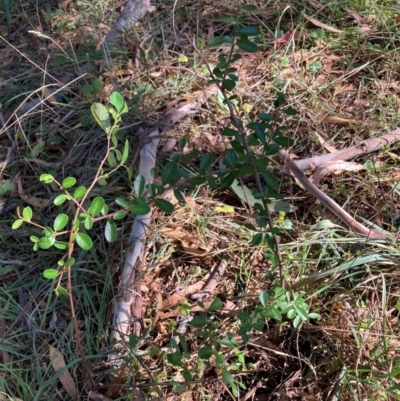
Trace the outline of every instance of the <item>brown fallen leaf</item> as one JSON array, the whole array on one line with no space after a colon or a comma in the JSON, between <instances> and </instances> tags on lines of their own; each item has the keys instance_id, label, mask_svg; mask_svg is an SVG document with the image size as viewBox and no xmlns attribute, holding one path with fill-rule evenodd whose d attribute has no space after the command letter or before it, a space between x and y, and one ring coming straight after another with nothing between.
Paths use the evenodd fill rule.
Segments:
<instances>
[{"instance_id":1,"label":"brown fallen leaf","mask_svg":"<svg viewBox=\"0 0 400 401\"><path fill-rule=\"evenodd\" d=\"M322 165L318 167L309 179L314 185L318 185L318 184L325 176L331 172L335 174L340 174L344 171L358 171L363 170L366 168L360 164L352 162L348 162L340 160L338 161L333 161L327 162Z\"/></svg>"},{"instance_id":2,"label":"brown fallen leaf","mask_svg":"<svg viewBox=\"0 0 400 401\"><path fill-rule=\"evenodd\" d=\"M49 345L49 355L53 368L56 372L63 371L59 376L59 380L68 394L72 399L76 399L78 395L78 392L72 377L70 373L66 368L66 364L62 355L57 349Z\"/></svg>"},{"instance_id":3,"label":"brown fallen leaf","mask_svg":"<svg viewBox=\"0 0 400 401\"><path fill-rule=\"evenodd\" d=\"M321 22L316 19L305 14L303 14L305 18L309 21L314 25L318 27L326 30L331 32L338 33L345 33L345 31L335 28Z\"/></svg>"},{"instance_id":4,"label":"brown fallen leaf","mask_svg":"<svg viewBox=\"0 0 400 401\"><path fill-rule=\"evenodd\" d=\"M330 145L329 144L325 139L316 132L312 135L315 136L318 138L318 142L323 146L323 148L327 150L331 153L336 152L337 150L334 146Z\"/></svg>"},{"instance_id":5,"label":"brown fallen leaf","mask_svg":"<svg viewBox=\"0 0 400 401\"><path fill-rule=\"evenodd\" d=\"M292 40L297 40L300 36L301 35L299 31L294 31L296 32L288 32L286 33L282 36L278 38L272 40L271 43L276 44L285 44L288 42ZM307 33L303 33L302 36L308 36L308 34Z\"/></svg>"},{"instance_id":6,"label":"brown fallen leaf","mask_svg":"<svg viewBox=\"0 0 400 401\"><path fill-rule=\"evenodd\" d=\"M310 5L319 10L323 9L324 7L321 3L315 0L307 0L310 4Z\"/></svg>"}]
</instances>

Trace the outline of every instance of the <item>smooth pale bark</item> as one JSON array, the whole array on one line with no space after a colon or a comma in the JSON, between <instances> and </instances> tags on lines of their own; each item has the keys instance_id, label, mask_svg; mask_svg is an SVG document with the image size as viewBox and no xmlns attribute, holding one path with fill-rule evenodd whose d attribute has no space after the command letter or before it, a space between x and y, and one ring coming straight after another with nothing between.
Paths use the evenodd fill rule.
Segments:
<instances>
[{"instance_id":1,"label":"smooth pale bark","mask_svg":"<svg viewBox=\"0 0 400 401\"><path fill-rule=\"evenodd\" d=\"M140 336L140 324L138 323L141 318L141 298L140 287L139 283L143 274L144 256L144 249L148 227L150 226L152 214L137 215L134 221L129 239L130 243L125 258L118 293L115 299L115 308L111 333L111 338L114 343L122 345L122 341L131 331L131 325L133 324L135 334ZM194 112L206 101L209 96L217 93L218 88L215 86L210 86L207 90L201 91L193 95L195 100L185 103L180 107L167 113L158 120L157 124L150 128L142 137L141 141L143 144L140 150L140 158L138 175L143 175L146 185L152 182L151 171L156 165L157 148L159 144L160 138L168 128L186 116Z\"/></svg>"},{"instance_id":2,"label":"smooth pale bark","mask_svg":"<svg viewBox=\"0 0 400 401\"><path fill-rule=\"evenodd\" d=\"M299 169L304 171L324 164L329 161L348 160L364 154L372 153L386 146L389 146L400 140L400 128L382 136L368 140L358 145L331 153L300 160L293 160Z\"/></svg>"}]
</instances>

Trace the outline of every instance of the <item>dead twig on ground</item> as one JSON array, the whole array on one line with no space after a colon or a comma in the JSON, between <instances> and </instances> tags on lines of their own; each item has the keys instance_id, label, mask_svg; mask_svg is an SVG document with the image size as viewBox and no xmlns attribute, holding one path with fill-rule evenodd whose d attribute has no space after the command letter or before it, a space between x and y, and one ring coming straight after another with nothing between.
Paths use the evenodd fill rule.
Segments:
<instances>
[{"instance_id":1,"label":"dead twig on ground","mask_svg":"<svg viewBox=\"0 0 400 401\"><path fill-rule=\"evenodd\" d=\"M381 149L384 147L389 146L400 140L400 129L397 129L389 133L362 143L355 146L343 149L332 153L300 160L292 161L299 169L303 171L320 166L330 161L348 160L357 157L361 155L368 154Z\"/></svg>"},{"instance_id":2,"label":"dead twig on ground","mask_svg":"<svg viewBox=\"0 0 400 401\"><path fill-rule=\"evenodd\" d=\"M391 236L375 229L366 227L358 222L349 214L345 211L333 200L324 193L312 183L310 181L304 174L296 162L292 160L287 152L283 150L279 150L279 157L282 162L286 163L290 170L309 193L314 196L327 208L332 212L352 230L357 233L365 236L371 239L390 239Z\"/></svg>"},{"instance_id":3,"label":"dead twig on ground","mask_svg":"<svg viewBox=\"0 0 400 401\"><path fill-rule=\"evenodd\" d=\"M207 282L204 286L200 292L195 293L191 295L191 300L199 300L203 302L205 300L211 295L219 282L222 276L224 275L228 261L228 255L223 255L222 259L218 265L213 269Z\"/></svg>"}]
</instances>

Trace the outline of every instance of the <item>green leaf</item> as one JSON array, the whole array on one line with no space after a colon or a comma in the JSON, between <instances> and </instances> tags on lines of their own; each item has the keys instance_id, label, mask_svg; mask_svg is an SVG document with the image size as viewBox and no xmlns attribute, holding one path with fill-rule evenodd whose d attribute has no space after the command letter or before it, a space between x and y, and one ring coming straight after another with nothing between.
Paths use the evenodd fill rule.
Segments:
<instances>
[{"instance_id":1,"label":"green leaf","mask_svg":"<svg viewBox=\"0 0 400 401\"><path fill-rule=\"evenodd\" d=\"M246 38L240 38L236 43L237 46L244 51L249 53L253 53L258 52L259 49L257 45Z\"/></svg>"},{"instance_id":2,"label":"green leaf","mask_svg":"<svg viewBox=\"0 0 400 401\"><path fill-rule=\"evenodd\" d=\"M238 33L241 34L248 36L257 36L259 33L259 31L257 27L253 26L247 26L238 30Z\"/></svg>"},{"instance_id":3,"label":"green leaf","mask_svg":"<svg viewBox=\"0 0 400 401\"><path fill-rule=\"evenodd\" d=\"M232 349L238 347L238 344L234 337L233 337L231 333L228 333L226 337L220 340L220 344L227 347L232 348Z\"/></svg>"},{"instance_id":4,"label":"green leaf","mask_svg":"<svg viewBox=\"0 0 400 401\"><path fill-rule=\"evenodd\" d=\"M55 248L62 250L66 250L68 247L68 243L59 241L55 241L54 244L53 244Z\"/></svg>"},{"instance_id":5,"label":"green leaf","mask_svg":"<svg viewBox=\"0 0 400 401\"><path fill-rule=\"evenodd\" d=\"M213 352L213 350L211 346L207 344L206 345L202 347L198 350L198 354L199 358L204 359L202 360L207 360L212 356Z\"/></svg>"},{"instance_id":6,"label":"green leaf","mask_svg":"<svg viewBox=\"0 0 400 401\"><path fill-rule=\"evenodd\" d=\"M321 315L315 312L312 312L308 314L308 318L311 319L320 319Z\"/></svg>"},{"instance_id":7,"label":"green leaf","mask_svg":"<svg viewBox=\"0 0 400 401\"><path fill-rule=\"evenodd\" d=\"M169 161L165 166L162 172L162 184L165 185L169 184L172 185L176 184L179 180L180 178L180 174L178 173L179 167L177 163L173 161Z\"/></svg>"},{"instance_id":8,"label":"green leaf","mask_svg":"<svg viewBox=\"0 0 400 401\"><path fill-rule=\"evenodd\" d=\"M303 321L300 316L296 316L296 317L293 322L294 329L295 327L296 329L300 326Z\"/></svg>"},{"instance_id":9,"label":"green leaf","mask_svg":"<svg viewBox=\"0 0 400 401\"><path fill-rule=\"evenodd\" d=\"M221 299L217 297L218 298L215 298L211 304L208 309L208 311L212 312L213 311L218 311L223 309L223 305Z\"/></svg>"},{"instance_id":10,"label":"green leaf","mask_svg":"<svg viewBox=\"0 0 400 401\"><path fill-rule=\"evenodd\" d=\"M116 240L117 236L117 228L115 222L111 220L108 220L106 224L105 231L105 237L108 242L113 242Z\"/></svg>"},{"instance_id":11,"label":"green leaf","mask_svg":"<svg viewBox=\"0 0 400 401\"><path fill-rule=\"evenodd\" d=\"M58 270L54 269L45 269L43 272L43 276L47 279L53 279L57 278L58 274L59 274Z\"/></svg>"},{"instance_id":12,"label":"green leaf","mask_svg":"<svg viewBox=\"0 0 400 401\"><path fill-rule=\"evenodd\" d=\"M273 141L279 145L283 146L284 147L288 147L293 146L294 142L292 139L284 136L278 136L273 138Z\"/></svg>"},{"instance_id":13,"label":"green leaf","mask_svg":"<svg viewBox=\"0 0 400 401\"><path fill-rule=\"evenodd\" d=\"M33 215L33 211L32 211L31 207L28 206L23 209L23 213L22 213L25 220L30 221L31 221Z\"/></svg>"},{"instance_id":14,"label":"green leaf","mask_svg":"<svg viewBox=\"0 0 400 401\"><path fill-rule=\"evenodd\" d=\"M12 225L12 229L17 229L22 225L24 221L21 219L17 219Z\"/></svg>"},{"instance_id":15,"label":"green leaf","mask_svg":"<svg viewBox=\"0 0 400 401\"><path fill-rule=\"evenodd\" d=\"M69 219L68 215L61 213L55 219L53 225L54 230L57 231L61 231L67 224Z\"/></svg>"},{"instance_id":16,"label":"green leaf","mask_svg":"<svg viewBox=\"0 0 400 401\"><path fill-rule=\"evenodd\" d=\"M181 356L180 352L172 352L174 353L167 354L167 359L170 364L174 366L182 366L183 362L182 361L182 354Z\"/></svg>"},{"instance_id":17,"label":"green leaf","mask_svg":"<svg viewBox=\"0 0 400 401\"><path fill-rule=\"evenodd\" d=\"M233 172L228 174L224 177L223 178L221 182L222 187L226 187L224 188L230 187L235 180L238 175L238 172L236 171Z\"/></svg>"},{"instance_id":18,"label":"green leaf","mask_svg":"<svg viewBox=\"0 0 400 401\"><path fill-rule=\"evenodd\" d=\"M232 385L234 381L234 379L232 375L227 369L223 368L222 371L222 381L226 384Z\"/></svg>"},{"instance_id":19,"label":"green leaf","mask_svg":"<svg viewBox=\"0 0 400 401\"><path fill-rule=\"evenodd\" d=\"M65 262L65 266L69 266L68 267L72 266L75 262L75 258L72 257L68 258Z\"/></svg>"},{"instance_id":20,"label":"green leaf","mask_svg":"<svg viewBox=\"0 0 400 401\"><path fill-rule=\"evenodd\" d=\"M140 197L143 193L145 186L145 179L142 175L138 175L135 179L134 184L134 188L136 196Z\"/></svg>"},{"instance_id":21,"label":"green leaf","mask_svg":"<svg viewBox=\"0 0 400 401\"><path fill-rule=\"evenodd\" d=\"M245 10L249 11L253 11L257 10L257 6L253 5L245 5L247 6L243 6L242 9Z\"/></svg>"},{"instance_id":22,"label":"green leaf","mask_svg":"<svg viewBox=\"0 0 400 401\"><path fill-rule=\"evenodd\" d=\"M52 239L44 237L40 238L38 245L41 249L48 249L53 245L54 241Z\"/></svg>"},{"instance_id":23,"label":"green leaf","mask_svg":"<svg viewBox=\"0 0 400 401\"><path fill-rule=\"evenodd\" d=\"M125 211L121 211L117 212L114 216L113 214L113 220L115 220L115 221L123 219L127 214Z\"/></svg>"},{"instance_id":24,"label":"green leaf","mask_svg":"<svg viewBox=\"0 0 400 401\"><path fill-rule=\"evenodd\" d=\"M308 68L308 71L312 73L315 73L323 69L323 66L321 62L319 61L315 61L311 63Z\"/></svg>"},{"instance_id":25,"label":"green leaf","mask_svg":"<svg viewBox=\"0 0 400 401\"><path fill-rule=\"evenodd\" d=\"M261 291L260 295L259 296L260 301L263 306L266 307L268 303L269 299L269 296L267 291Z\"/></svg>"},{"instance_id":26,"label":"green leaf","mask_svg":"<svg viewBox=\"0 0 400 401\"><path fill-rule=\"evenodd\" d=\"M96 121L103 130L105 133L109 134L111 127L110 119L108 110L105 106L99 103L95 103L91 106L91 110L92 114Z\"/></svg>"},{"instance_id":27,"label":"green leaf","mask_svg":"<svg viewBox=\"0 0 400 401\"><path fill-rule=\"evenodd\" d=\"M155 198L157 199L154 199L154 204L160 209L166 213L171 213L174 211L174 207L173 204L168 201L164 199L159 198Z\"/></svg>"},{"instance_id":28,"label":"green leaf","mask_svg":"<svg viewBox=\"0 0 400 401\"><path fill-rule=\"evenodd\" d=\"M79 199L83 197L86 193L86 188L83 186L79 186L81 187L76 188L74 192L73 197L75 199Z\"/></svg>"},{"instance_id":29,"label":"green leaf","mask_svg":"<svg viewBox=\"0 0 400 401\"><path fill-rule=\"evenodd\" d=\"M207 319L204 313L198 313L200 314L196 315L190 323L193 326L197 328L201 328L207 325Z\"/></svg>"},{"instance_id":30,"label":"green leaf","mask_svg":"<svg viewBox=\"0 0 400 401\"><path fill-rule=\"evenodd\" d=\"M93 243L91 239L87 234L78 232L76 235L75 240L79 247L83 249L84 250L88 250L92 248Z\"/></svg>"},{"instance_id":31,"label":"green leaf","mask_svg":"<svg viewBox=\"0 0 400 401\"><path fill-rule=\"evenodd\" d=\"M296 110L291 107L288 107L283 110L284 113L290 116L298 115L297 110Z\"/></svg>"},{"instance_id":32,"label":"green leaf","mask_svg":"<svg viewBox=\"0 0 400 401\"><path fill-rule=\"evenodd\" d=\"M263 177L268 187L274 189L278 189L279 187L279 183L275 176L271 173L267 171L262 173L262 177Z\"/></svg>"},{"instance_id":33,"label":"green leaf","mask_svg":"<svg viewBox=\"0 0 400 401\"><path fill-rule=\"evenodd\" d=\"M297 316L296 310L293 308L291 309L287 312L287 317L290 319L294 319L295 317L296 316Z\"/></svg>"},{"instance_id":34,"label":"green leaf","mask_svg":"<svg viewBox=\"0 0 400 401\"><path fill-rule=\"evenodd\" d=\"M59 286L54 290L56 294L56 296L63 296L68 298L69 297L69 293L68 292L64 287L60 286Z\"/></svg>"},{"instance_id":35,"label":"green leaf","mask_svg":"<svg viewBox=\"0 0 400 401\"><path fill-rule=\"evenodd\" d=\"M62 187L66 189L70 188L76 184L76 179L73 177L66 177L62 182Z\"/></svg>"},{"instance_id":36,"label":"green leaf","mask_svg":"<svg viewBox=\"0 0 400 401\"><path fill-rule=\"evenodd\" d=\"M112 167L114 167L118 164L117 163L114 152L112 151L110 151L108 155L107 160L108 164Z\"/></svg>"},{"instance_id":37,"label":"green leaf","mask_svg":"<svg viewBox=\"0 0 400 401\"><path fill-rule=\"evenodd\" d=\"M236 86L236 82L234 80L226 79L223 82L223 87L228 91L229 91L233 90Z\"/></svg>"},{"instance_id":38,"label":"green leaf","mask_svg":"<svg viewBox=\"0 0 400 401\"><path fill-rule=\"evenodd\" d=\"M218 46L226 42L226 40L225 36L216 36L208 40L208 42L207 42L209 46Z\"/></svg>"},{"instance_id":39,"label":"green leaf","mask_svg":"<svg viewBox=\"0 0 400 401\"><path fill-rule=\"evenodd\" d=\"M207 169L208 168L212 165L213 159L212 155L208 153L203 155L201 160L200 163L200 169L203 170Z\"/></svg>"},{"instance_id":40,"label":"green leaf","mask_svg":"<svg viewBox=\"0 0 400 401\"><path fill-rule=\"evenodd\" d=\"M119 114L123 110L124 106L124 100L120 93L116 92L113 92L110 96L109 102L115 107Z\"/></svg>"},{"instance_id":41,"label":"green leaf","mask_svg":"<svg viewBox=\"0 0 400 401\"><path fill-rule=\"evenodd\" d=\"M115 200L116 204L124 208L125 208L129 205L128 204L123 198L116 198Z\"/></svg>"},{"instance_id":42,"label":"green leaf","mask_svg":"<svg viewBox=\"0 0 400 401\"><path fill-rule=\"evenodd\" d=\"M123 164L125 163L128 157L130 148L129 147L129 142L130 141L126 140L124 145L124 149L121 158L120 163Z\"/></svg>"},{"instance_id":43,"label":"green leaf","mask_svg":"<svg viewBox=\"0 0 400 401\"><path fill-rule=\"evenodd\" d=\"M88 216L86 216L84 220L84 225L86 230L91 230L93 226L93 221L92 217Z\"/></svg>"},{"instance_id":44,"label":"green leaf","mask_svg":"<svg viewBox=\"0 0 400 401\"><path fill-rule=\"evenodd\" d=\"M99 215L105 204L105 201L103 197L95 197L92 201L90 207L90 214L92 217L96 217Z\"/></svg>"},{"instance_id":45,"label":"green leaf","mask_svg":"<svg viewBox=\"0 0 400 401\"><path fill-rule=\"evenodd\" d=\"M227 128L225 128L221 131L221 135L226 136L234 136L234 137L240 133L236 130L226 127Z\"/></svg>"},{"instance_id":46,"label":"green leaf","mask_svg":"<svg viewBox=\"0 0 400 401\"><path fill-rule=\"evenodd\" d=\"M54 177L50 174L42 174L40 177L40 181L46 184L49 184L53 182L54 181Z\"/></svg>"},{"instance_id":47,"label":"green leaf","mask_svg":"<svg viewBox=\"0 0 400 401\"><path fill-rule=\"evenodd\" d=\"M137 215L145 215L151 211L151 209L149 206L149 205L141 203L142 204L137 204L129 208L130 212Z\"/></svg>"},{"instance_id":48,"label":"green leaf","mask_svg":"<svg viewBox=\"0 0 400 401\"><path fill-rule=\"evenodd\" d=\"M307 320L308 318L308 314L306 310L300 306L295 305L294 307L296 311L298 316L303 320Z\"/></svg>"},{"instance_id":49,"label":"green leaf","mask_svg":"<svg viewBox=\"0 0 400 401\"><path fill-rule=\"evenodd\" d=\"M271 318L281 322L282 319L282 315L279 310L275 307L272 306L267 308L263 315L266 318Z\"/></svg>"}]
</instances>

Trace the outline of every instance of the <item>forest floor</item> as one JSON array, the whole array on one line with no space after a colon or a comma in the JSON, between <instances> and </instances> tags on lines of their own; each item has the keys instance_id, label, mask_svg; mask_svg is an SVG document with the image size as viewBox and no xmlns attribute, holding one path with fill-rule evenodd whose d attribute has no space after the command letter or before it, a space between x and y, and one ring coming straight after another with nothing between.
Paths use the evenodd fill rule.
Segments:
<instances>
[{"instance_id":1,"label":"forest floor","mask_svg":"<svg viewBox=\"0 0 400 401\"><path fill-rule=\"evenodd\" d=\"M56 268L65 251L59 249L33 250L32 236L39 235L34 225L11 229L19 210L30 205L35 223L45 226L59 213L70 214L73 204L53 205L59 189L40 183L39 175L48 173L60 180L73 175L83 187L89 185L106 151L106 137L91 115L91 105L96 102L107 104L113 90L122 94L130 110L123 118L118 138L130 140L130 153L125 167L117 171L106 185L96 185L91 193L113 204L116 198L134 198L132 178L138 170L133 158L139 145L138 129L153 124L160 116L207 87L209 69L218 63L218 56L229 52L228 44L211 47L208 43L214 36L230 34L232 26L229 16L240 15L244 25L258 27L258 52L243 55L236 65L239 77L234 107L245 124L257 119L259 113L272 111L278 91L285 93L287 104L298 113L286 119L286 135L293 139L292 157L303 158L333 152L397 129L400 119L400 6L396 0L316 0L254 1L257 10L243 10L244 0L209 1L167 0L153 4L155 8L111 55L99 46L121 10L122 3L113 1L66 0L62 3L6 0L0 4L0 103L5 122L0 124L0 162L5 161L10 142L5 127L17 143L12 160L0 169L0 400L24 400L111 399L132 400L133 378L147 400L400 400L400 296L399 247L395 241L374 241L356 236L300 186L277 162L273 170L289 208L285 215L272 208L272 217L281 230L280 246L288 292L281 289L279 273L266 244L252 242L252 232L245 224L253 221L253 209L231 188L210 189L205 183L185 192L185 202L176 203L172 214L155 208L147 247L146 270L142 283L143 313L143 338L131 340L132 352L126 365L113 367L106 365L113 304L133 217L117 220L117 240L109 244L104 235L105 222L98 222L90 231L94 246L88 251L76 249L72 271L74 308L87 366L96 386L96 397L88 391L88 380L77 344L69 298L54 291L57 281L42 276L45 269ZM399 230L400 148L395 144L354 160L363 170L335 171L322 178L318 187L362 223L370 223L396 235ZM176 141L186 139L185 153L195 150L218 159L227 146L220 130L230 126L230 115L221 95L211 97L198 112L182 120L167 132L172 148L158 157L160 171L177 148ZM276 316L249 331L246 342L239 333L245 319L264 303L281 301L294 306L298 298L307 304L308 311L319 315L295 328L291 316ZM192 301L188 295L220 262L226 263L225 272L207 306ZM179 346L174 342L180 318L206 309L204 324L181 333ZM117 373L118 383L105 381L110 369ZM210 348L219 352L206 355Z\"/></svg>"}]
</instances>

